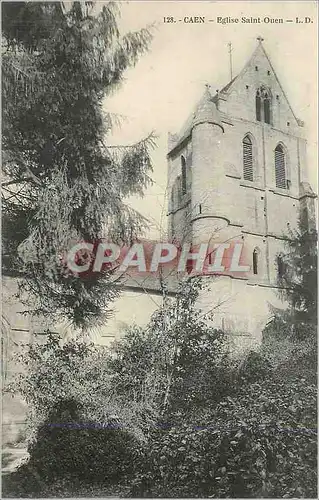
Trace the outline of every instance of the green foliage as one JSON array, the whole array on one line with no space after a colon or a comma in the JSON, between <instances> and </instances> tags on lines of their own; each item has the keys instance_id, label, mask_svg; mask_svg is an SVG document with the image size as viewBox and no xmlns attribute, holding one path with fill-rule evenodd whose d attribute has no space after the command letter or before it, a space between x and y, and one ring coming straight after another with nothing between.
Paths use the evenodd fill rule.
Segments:
<instances>
[{"instance_id":1,"label":"green foliage","mask_svg":"<svg viewBox=\"0 0 319 500\"><path fill-rule=\"evenodd\" d=\"M140 397L134 400L129 392L121 392L116 378L113 374L110 356L106 348L92 344L81 343L72 341L61 345L56 338L52 337L43 345L33 344L29 346L26 352L21 355L20 360L24 368L7 389L18 393L28 403L31 440L35 438L36 429L47 420L53 408L65 400L75 401L81 409L81 415L88 422L104 425L111 421L115 421L138 439L143 441L148 429L156 420L156 409L150 404L149 399Z\"/></svg>"},{"instance_id":2,"label":"green foliage","mask_svg":"<svg viewBox=\"0 0 319 500\"><path fill-rule=\"evenodd\" d=\"M134 455L134 447L137 447L137 442L128 432L118 427L116 422L104 424L104 427L87 421L75 401L67 401L63 400L51 411L43 425L39 427L36 438L29 448L30 460L28 464L30 468L42 473L49 482L61 477L61 473L72 480L72 476L86 482L121 483L129 473Z\"/></svg>"},{"instance_id":3,"label":"green foliage","mask_svg":"<svg viewBox=\"0 0 319 500\"><path fill-rule=\"evenodd\" d=\"M144 329L132 328L127 331L125 336L114 348L114 359L110 361L115 378L122 394L126 392L128 397L145 394L154 406L158 408L163 419L179 414L191 417L192 413L200 411L202 407L213 405L224 395L231 391L234 373L228 350L226 337L224 333L211 327L207 321L207 317L196 305L196 300L203 286L201 280L186 280L181 284L175 301L165 300L163 306L155 312L148 326Z\"/></svg>"},{"instance_id":4,"label":"green foliage","mask_svg":"<svg viewBox=\"0 0 319 500\"><path fill-rule=\"evenodd\" d=\"M289 235L290 239L287 245L287 250L285 254L280 256L280 271L278 279L281 297L288 302L289 306L288 310L284 312L283 319L295 326L300 332L305 324L317 325L317 230L309 228L305 229L300 224L298 230L294 231L291 230Z\"/></svg>"},{"instance_id":5,"label":"green foliage","mask_svg":"<svg viewBox=\"0 0 319 500\"><path fill-rule=\"evenodd\" d=\"M28 371L18 382L18 388L33 410L33 419L37 428L30 445L30 461L16 473L16 486L9 480L6 487L11 493L25 485L25 491L40 496L69 492L71 484L76 495L89 485L93 488L90 496L95 496L97 491L114 496L114 488L119 488L122 495L137 497L262 498L316 498L316 359L312 335L308 335L302 341L285 336L276 339L270 334L258 350L230 357L224 333L211 328L195 305L201 285L187 279L182 285L175 302L166 302L166 307L157 310L147 328L131 327L124 338L118 341L111 353L98 346L74 343L61 344L53 339L43 346L31 346L25 359ZM73 428L56 425L69 422ZM51 489L60 484L61 490Z\"/></svg>"},{"instance_id":6,"label":"green foliage","mask_svg":"<svg viewBox=\"0 0 319 500\"><path fill-rule=\"evenodd\" d=\"M139 451L139 442L129 433L124 429L118 428L115 423L104 424L104 426L95 424L86 420L80 406L76 401L68 400L63 400L53 407L46 420L39 426L35 440L28 447L30 458L11 479L11 492L19 493L23 495L34 494L43 495L46 491L50 492L55 483L73 484L73 491L77 492L79 488L94 484L102 487L123 486L128 482L132 474L132 465ZM4 485L10 490L9 485Z\"/></svg>"},{"instance_id":7,"label":"green foliage","mask_svg":"<svg viewBox=\"0 0 319 500\"><path fill-rule=\"evenodd\" d=\"M316 497L316 388L307 384L304 380L296 380L289 385L275 382L254 383L248 388L242 389L234 398L226 397L210 415L209 421L197 420L191 425L175 426L173 421L171 429L155 431L148 445L144 450L144 457L140 464L140 472L133 484L131 492L132 496L157 497L204 497L217 498L270 497L274 498Z\"/></svg>"},{"instance_id":8,"label":"green foliage","mask_svg":"<svg viewBox=\"0 0 319 500\"><path fill-rule=\"evenodd\" d=\"M52 317L56 320L67 317L74 325L83 329L105 318L110 303L117 295L107 274L91 274L82 280L66 272L62 257L74 243L85 240L97 242L104 236L119 244L132 242L145 227L146 221L125 203L124 198L133 194L142 194L150 180L151 162L148 150L155 145L152 135L132 146L119 149L110 147L108 136L114 120L106 110L107 99L121 83L125 70L136 63L139 57L146 51L151 39L150 31L146 29L121 36L117 27L118 7L115 2L105 3L100 9L91 2L73 2L69 10L63 9L63 2L13 3L2 3L4 24L3 37L3 167L5 178L3 185L3 200L5 263L8 271L23 273L20 298L28 304L29 312Z\"/></svg>"},{"instance_id":9,"label":"green foliage","mask_svg":"<svg viewBox=\"0 0 319 500\"><path fill-rule=\"evenodd\" d=\"M273 372L283 380L285 380L299 376L306 379L311 383L317 383L317 328L315 325L303 323L298 325L293 329L290 321L285 322L281 317L276 317L267 327L263 333L262 353L264 357L271 364Z\"/></svg>"},{"instance_id":10,"label":"green foliage","mask_svg":"<svg viewBox=\"0 0 319 500\"><path fill-rule=\"evenodd\" d=\"M271 363L267 357L262 353L255 351L249 351L246 356L244 356L240 365L238 375L240 379L241 384L248 384L257 382L268 379L273 375L272 371L272 367Z\"/></svg>"}]
</instances>

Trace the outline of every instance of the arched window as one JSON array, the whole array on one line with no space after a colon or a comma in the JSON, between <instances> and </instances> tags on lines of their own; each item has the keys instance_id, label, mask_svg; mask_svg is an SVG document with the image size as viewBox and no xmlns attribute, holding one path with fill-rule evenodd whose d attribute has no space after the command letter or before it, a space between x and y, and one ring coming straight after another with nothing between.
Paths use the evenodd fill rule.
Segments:
<instances>
[{"instance_id":1,"label":"arched window","mask_svg":"<svg viewBox=\"0 0 319 500\"><path fill-rule=\"evenodd\" d=\"M257 121L261 121L261 99L260 92L261 91L257 90L256 97L256 119Z\"/></svg>"},{"instance_id":2,"label":"arched window","mask_svg":"<svg viewBox=\"0 0 319 500\"><path fill-rule=\"evenodd\" d=\"M271 123L271 94L269 90L262 86L257 90L256 95L256 120L262 122L269 124Z\"/></svg>"},{"instance_id":3,"label":"arched window","mask_svg":"<svg viewBox=\"0 0 319 500\"><path fill-rule=\"evenodd\" d=\"M275 149L275 173L276 187L284 189L287 189L286 172L286 161L285 152L283 146L279 143Z\"/></svg>"},{"instance_id":4,"label":"arched window","mask_svg":"<svg viewBox=\"0 0 319 500\"><path fill-rule=\"evenodd\" d=\"M243 139L242 143L243 147L243 176L244 180L252 181L254 180L253 165L253 146L251 138L247 135Z\"/></svg>"},{"instance_id":5,"label":"arched window","mask_svg":"<svg viewBox=\"0 0 319 500\"><path fill-rule=\"evenodd\" d=\"M186 171L186 161L184 156L181 156L181 166L182 184L182 195L186 194L187 190L187 186Z\"/></svg>"},{"instance_id":6,"label":"arched window","mask_svg":"<svg viewBox=\"0 0 319 500\"><path fill-rule=\"evenodd\" d=\"M268 124L270 124L270 97L266 91L264 98L264 122Z\"/></svg>"},{"instance_id":7,"label":"arched window","mask_svg":"<svg viewBox=\"0 0 319 500\"><path fill-rule=\"evenodd\" d=\"M257 248L255 248L253 252L253 274L256 275L258 274L258 261L259 253Z\"/></svg>"},{"instance_id":8,"label":"arched window","mask_svg":"<svg viewBox=\"0 0 319 500\"><path fill-rule=\"evenodd\" d=\"M179 175L176 180L176 200L177 198L176 204L177 202L178 206L181 204L182 200L182 179L181 175Z\"/></svg>"}]
</instances>

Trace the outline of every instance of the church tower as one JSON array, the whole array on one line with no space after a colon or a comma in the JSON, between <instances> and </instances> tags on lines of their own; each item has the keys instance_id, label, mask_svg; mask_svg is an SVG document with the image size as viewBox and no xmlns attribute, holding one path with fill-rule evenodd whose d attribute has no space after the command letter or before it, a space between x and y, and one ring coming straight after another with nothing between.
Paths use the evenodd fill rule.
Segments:
<instances>
[{"instance_id":1,"label":"church tower","mask_svg":"<svg viewBox=\"0 0 319 500\"><path fill-rule=\"evenodd\" d=\"M241 72L220 91L212 96L207 85L203 96L179 135L170 135L168 156L169 235L172 240L187 241L195 245L199 243L242 241L251 267L250 273L244 278L226 276L205 278L211 280L210 291L203 296L201 305L204 310L215 310L216 324L236 335L247 338L248 343L255 342L270 316L269 305L282 306L276 293L278 272L280 273L280 253L287 249L285 244L290 230L296 228L300 217L303 224L314 224L314 194L308 182L306 160L306 143L302 121L295 116L263 45L261 37L252 56Z\"/></svg>"}]
</instances>

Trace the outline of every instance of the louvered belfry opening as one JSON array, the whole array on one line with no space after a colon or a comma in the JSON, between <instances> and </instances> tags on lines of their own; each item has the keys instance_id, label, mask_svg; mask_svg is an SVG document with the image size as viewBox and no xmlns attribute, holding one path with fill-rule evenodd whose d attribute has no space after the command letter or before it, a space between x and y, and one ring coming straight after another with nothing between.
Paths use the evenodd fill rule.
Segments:
<instances>
[{"instance_id":1,"label":"louvered belfry opening","mask_svg":"<svg viewBox=\"0 0 319 500\"><path fill-rule=\"evenodd\" d=\"M251 138L249 136L245 136L243 140L243 174L244 180L252 181L254 180L253 169L253 146Z\"/></svg>"},{"instance_id":2,"label":"louvered belfry opening","mask_svg":"<svg viewBox=\"0 0 319 500\"><path fill-rule=\"evenodd\" d=\"M287 188L286 173L285 157L285 153L283 148L279 143L275 149L275 171L276 183L276 187L280 188L285 189Z\"/></svg>"}]
</instances>

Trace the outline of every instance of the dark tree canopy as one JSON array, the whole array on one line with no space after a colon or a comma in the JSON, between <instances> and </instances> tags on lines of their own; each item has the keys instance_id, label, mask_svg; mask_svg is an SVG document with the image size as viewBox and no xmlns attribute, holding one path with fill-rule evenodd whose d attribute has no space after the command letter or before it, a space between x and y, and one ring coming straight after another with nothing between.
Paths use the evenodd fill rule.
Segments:
<instances>
[{"instance_id":1,"label":"dark tree canopy","mask_svg":"<svg viewBox=\"0 0 319 500\"><path fill-rule=\"evenodd\" d=\"M117 3L74 2L68 10L63 2L4 2L2 6L3 31L2 50L3 54L2 75L3 97L3 232L5 252L4 261L7 272L22 273L21 287L31 300L29 310L35 314L69 318L75 326L84 328L103 318L116 292L108 276L96 275L81 279L67 273L61 264L61 257L72 243L85 240L96 241L105 236L117 243L129 243L139 235L147 221L125 204L125 197L136 194L142 195L150 181L151 163L148 148L155 146L152 134L138 143L118 150L108 144L108 135L112 127L112 115L106 112L107 97L119 87L126 69L135 64L148 47L151 37L149 29L121 36L117 24L119 12Z\"/></svg>"},{"instance_id":2,"label":"dark tree canopy","mask_svg":"<svg viewBox=\"0 0 319 500\"><path fill-rule=\"evenodd\" d=\"M286 252L278 257L278 283L280 287L280 294L289 304L288 314L296 325L303 323L317 324L317 232L315 228L306 228L300 223L298 229L290 232L290 238Z\"/></svg>"}]
</instances>

